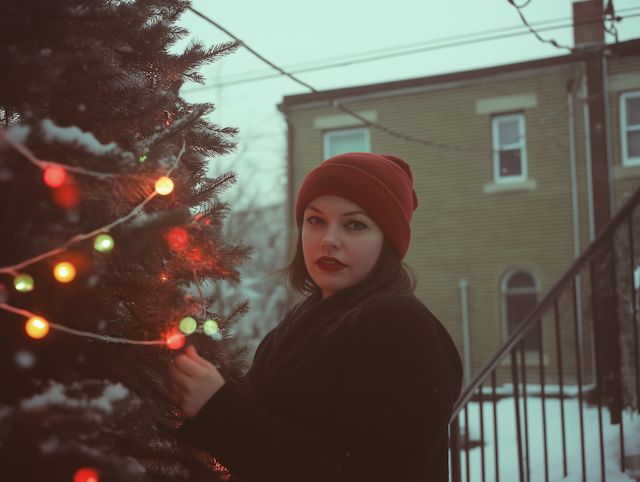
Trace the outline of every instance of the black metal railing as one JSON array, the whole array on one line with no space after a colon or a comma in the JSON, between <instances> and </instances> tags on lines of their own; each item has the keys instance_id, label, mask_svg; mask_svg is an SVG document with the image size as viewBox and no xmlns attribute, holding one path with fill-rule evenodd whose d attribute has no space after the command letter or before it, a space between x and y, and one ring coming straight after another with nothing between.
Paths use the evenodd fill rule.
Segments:
<instances>
[{"instance_id":1,"label":"black metal railing","mask_svg":"<svg viewBox=\"0 0 640 482\"><path fill-rule=\"evenodd\" d=\"M576 480L607 480L607 471L640 475L640 457L625 455L625 425L634 424L635 432L640 429L633 419L640 399L640 373L638 328L640 269L636 253L640 254L640 190L638 188L596 238L522 322L464 389L454 408L450 424L451 482L494 481L519 482L559 480L570 475ZM525 337L537 334L536 350L525 344Z\"/></svg>"}]
</instances>

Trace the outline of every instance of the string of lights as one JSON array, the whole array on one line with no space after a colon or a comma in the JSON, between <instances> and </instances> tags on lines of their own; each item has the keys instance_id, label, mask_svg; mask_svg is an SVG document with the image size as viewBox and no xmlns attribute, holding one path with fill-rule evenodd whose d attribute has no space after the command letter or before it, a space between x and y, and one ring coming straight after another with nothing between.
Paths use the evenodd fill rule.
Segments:
<instances>
[{"instance_id":1,"label":"string of lights","mask_svg":"<svg viewBox=\"0 0 640 482\"><path fill-rule=\"evenodd\" d=\"M193 270L194 280L198 289L203 307L203 317L206 321L199 330L195 319L187 316L180 322L179 330L174 330L163 339L143 341L109 336L74 329L48 321L43 317L22 309L7 304L4 299L0 299L0 309L27 317L25 328L29 336L37 339L46 336L51 328L78 336L92 338L110 342L138 345L165 345L172 349L179 349L184 345L185 337L200 330L215 339L220 339L218 323L212 319L207 320L206 305L197 278L197 271ZM144 206L157 195L169 195L173 189L173 182L169 177L180 161L186 150L186 143L183 139L183 145L175 161L165 175L156 181L155 190L126 215L101 228L88 233L76 235L60 247L44 253L12 266L0 267L0 273L6 273L14 276L14 288L22 293L34 290L34 279L28 274L19 272L22 268L64 252L72 244L95 237L94 248L99 251L110 251L114 246L114 241L107 233L116 226L139 214ZM37 159L24 145L12 139L9 144L30 161L47 172L55 164L55 168L69 167ZM59 282L66 283L72 281L76 274L75 266L68 262L60 262L54 268L54 276ZM186 231L176 227L180 239L176 241L175 233L171 233L169 242L178 248L186 242ZM100 173L83 170L83 174L95 175ZM1 131L5 140L11 139Z\"/></svg>"},{"instance_id":2,"label":"string of lights","mask_svg":"<svg viewBox=\"0 0 640 482\"><path fill-rule=\"evenodd\" d=\"M412 44L370 51L344 57L339 57L317 61L321 64L297 68L293 66L289 74L300 74L342 67L414 54L488 41L505 39L530 34L529 30L488 37L482 36L517 29L523 29L522 25L500 29L496 29L479 32L470 35L456 36ZM271 79L280 77L283 73L265 74L256 72L250 75L240 74L242 78L219 82L210 86L198 87L191 89L186 89L183 93L192 93L251 82ZM594 23L600 23L600 19L558 25L537 29L538 32L562 29ZM570 17L540 22L531 25L536 26L563 21L571 21ZM636 17L640 14L631 14L624 17L615 17L618 21L623 19ZM623 11L637 11L639 7L631 7ZM382 52L386 52L390 50L394 52L380 55L375 55ZM284 69L276 68L279 72ZM421 48L425 43L429 45ZM397 50L407 48L411 50Z\"/></svg>"},{"instance_id":3,"label":"string of lights","mask_svg":"<svg viewBox=\"0 0 640 482\"><path fill-rule=\"evenodd\" d=\"M68 249L69 246L76 243L99 235L108 233L114 227L125 222L140 213L141 209L152 199L157 195L167 195L171 193L173 189L173 182L169 177L178 164L186 149L186 144L183 139L183 146L175 162L167 172L165 176L160 177L156 182L154 191L145 198L142 202L137 205L126 215L103 227L97 229L89 233L76 235L65 243L63 246L37 256L15 265L4 267L0 267L0 273L6 273L18 276L18 270L52 256L54 256ZM113 241L109 236L109 242L110 250L113 246ZM36 160L40 163L45 163L46 161ZM21 145L14 141L13 145ZM27 149L23 147L22 152ZM108 241L105 237L104 241Z\"/></svg>"},{"instance_id":4,"label":"string of lights","mask_svg":"<svg viewBox=\"0 0 640 482\"><path fill-rule=\"evenodd\" d=\"M27 147L16 141L6 132L4 130L0 130L0 145L5 141L17 151L21 153L24 157L44 171L52 168L56 168L49 171L59 173L59 169L66 171L92 176L101 179L117 177L116 175L109 173L103 173L91 171L76 167L64 165L48 161L38 159Z\"/></svg>"},{"instance_id":5,"label":"string of lights","mask_svg":"<svg viewBox=\"0 0 640 482\"><path fill-rule=\"evenodd\" d=\"M107 173L88 170L82 168L39 159L25 146L21 143L13 139L11 133L0 129L0 146L5 142L23 155L27 159L35 165L45 171L45 180L50 187L57 187L63 184L66 178L66 172L73 172L78 174L91 176L101 180L108 179L115 179L125 177L134 177L138 179L143 179L150 180L152 179L132 175Z\"/></svg>"},{"instance_id":6,"label":"string of lights","mask_svg":"<svg viewBox=\"0 0 640 482\"><path fill-rule=\"evenodd\" d=\"M48 322L42 317L31 312L13 307L5 303L0 303L0 308L23 316L28 318L27 325L27 332L33 338L42 338L47 335L50 328L55 329L80 336L107 341L127 344L144 345L167 345L169 341L165 340L140 341L101 335L94 333L71 329L65 326L52 322Z\"/></svg>"},{"instance_id":7,"label":"string of lights","mask_svg":"<svg viewBox=\"0 0 640 482\"><path fill-rule=\"evenodd\" d=\"M345 106L335 99L326 100L337 109L357 119L364 124L377 129L399 139L406 141L437 148L468 152L497 154L501 152L499 149L488 149L484 147L474 146L462 146L438 142L407 135L377 123L368 120L358 114ZM291 73L287 72L266 59L248 46L243 41L243 46L248 49L251 53L270 66L290 78L295 82L305 87L315 93L320 92L310 85L300 80ZM191 7L187 8L237 41L242 41L240 39L205 15ZM563 105L560 111L567 109L569 105ZM532 133L530 132L518 138L521 139ZM554 117L553 113L549 118Z\"/></svg>"}]
</instances>

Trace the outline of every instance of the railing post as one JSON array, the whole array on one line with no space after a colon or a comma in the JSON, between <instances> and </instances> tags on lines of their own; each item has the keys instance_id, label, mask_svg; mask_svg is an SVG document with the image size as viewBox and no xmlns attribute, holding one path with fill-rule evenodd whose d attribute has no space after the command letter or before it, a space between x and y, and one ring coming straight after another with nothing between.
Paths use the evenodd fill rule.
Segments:
<instances>
[{"instance_id":1,"label":"railing post","mask_svg":"<svg viewBox=\"0 0 640 482\"><path fill-rule=\"evenodd\" d=\"M449 443L451 455L451 478L452 482L461 482L461 470L460 449L459 436L460 432L459 421L459 417L457 417L449 424L450 435L449 433L450 441Z\"/></svg>"},{"instance_id":2,"label":"railing post","mask_svg":"<svg viewBox=\"0 0 640 482\"><path fill-rule=\"evenodd\" d=\"M493 409L494 431L494 441L495 469L495 482L500 482L499 452L498 427L497 401L496 398L496 381L495 370L491 372L492 394Z\"/></svg>"},{"instance_id":3,"label":"railing post","mask_svg":"<svg viewBox=\"0 0 640 482\"><path fill-rule=\"evenodd\" d=\"M621 397L621 378L619 332L615 286L612 282L615 275L613 244L612 237L602 248L591 262L592 306L595 349L595 356L599 366L600 373L599 388L602 399L609 409L612 425L621 423L622 402Z\"/></svg>"},{"instance_id":4,"label":"railing post","mask_svg":"<svg viewBox=\"0 0 640 482\"><path fill-rule=\"evenodd\" d=\"M636 412L640 411L640 369L638 339L638 318L637 293L635 283L635 260L634 247L633 224L633 210L628 217L628 232L630 277L631 295L633 310L633 318L632 318L634 338L634 359L636 390L635 392L636 398L635 404L636 408Z\"/></svg>"},{"instance_id":5,"label":"railing post","mask_svg":"<svg viewBox=\"0 0 640 482\"><path fill-rule=\"evenodd\" d=\"M521 425L519 401L518 367L516 354L517 346L511 350L511 368L515 410L515 418L517 442L518 454L519 482L525 482L524 476L523 455Z\"/></svg>"}]
</instances>

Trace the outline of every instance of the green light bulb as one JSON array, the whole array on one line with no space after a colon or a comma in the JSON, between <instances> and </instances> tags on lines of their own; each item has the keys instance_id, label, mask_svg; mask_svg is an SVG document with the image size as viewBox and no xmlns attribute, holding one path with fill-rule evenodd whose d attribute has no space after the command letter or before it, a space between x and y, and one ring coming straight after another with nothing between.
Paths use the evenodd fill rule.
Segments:
<instances>
[{"instance_id":1,"label":"green light bulb","mask_svg":"<svg viewBox=\"0 0 640 482\"><path fill-rule=\"evenodd\" d=\"M28 274L24 273L20 274L14 278L14 285L17 290L21 292L26 292L30 291L34 289L34 279Z\"/></svg>"},{"instance_id":2,"label":"green light bulb","mask_svg":"<svg viewBox=\"0 0 640 482\"><path fill-rule=\"evenodd\" d=\"M107 252L111 250L114 246L114 241L112 237L106 234L99 234L95 239L94 244L94 248L98 251L103 252Z\"/></svg>"},{"instance_id":3,"label":"green light bulb","mask_svg":"<svg viewBox=\"0 0 640 482\"><path fill-rule=\"evenodd\" d=\"M210 335L217 333L218 329L218 325L216 321L212 320L208 320L204 323L203 328L205 334Z\"/></svg>"},{"instance_id":4,"label":"green light bulb","mask_svg":"<svg viewBox=\"0 0 640 482\"><path fill-rule=\"evenodd\" d=\"M196 329L197 327L197 323L195 319L191 317L185 317L180 323L180 329L183 333L188 335L189 334L193 333Z\"/></svg>"}]
</instances>

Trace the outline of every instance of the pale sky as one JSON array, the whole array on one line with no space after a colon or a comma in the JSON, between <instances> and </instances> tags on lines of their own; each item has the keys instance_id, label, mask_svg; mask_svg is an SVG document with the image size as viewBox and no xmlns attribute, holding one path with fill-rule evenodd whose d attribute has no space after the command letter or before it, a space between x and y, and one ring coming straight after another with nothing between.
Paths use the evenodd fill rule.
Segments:
<instances>
[{"instance_id":1,"label":"pale sky","mask_svg":"<svg viewBox=\"0 0 640 482\"><path fill-rule=\"evenodd\" d=\"M515 8L506 0L451 0L438 2L427 0L364 1L360 0L325 0L318 2L295 0L235 0L231 2L213 2L209 0L193 0L193 7L222 26L270 61L289 72L298 68L331 63L348 58L361 58L373 51L388 49L388 53L399 51L405 46L424 47L448 42L435 42L457 36L456 43L480 32L496 30L491 36L525 31L524 26ZM186 84L181 91L189 102L214 102L218 109L209 119L223 126L234 126L240 128L238 152L211 162L211 175L232 169L239 173L239 182L225 198L232 202L234 211L255 203L267 205L286 201L286 127L283 115L275 108L285 95L308 93L308 89L283 76L270 79L232 85L221 85L227 82L277 73L243 48L202 70L207 82L204 88L196 84ZM295 75L319 90L372 84L501 65L567 54L567 50L544 44L529 34L418 53ZM571 24L572 0L532 0L521 12L544 39L554 39L561 45L573 46L572 27L543 31L547 27ZM209 46L232 40L229 36L188 10L180 22L191 31L191 35ZM616 23L620 41L640 37L640 15ZM640 14L640 0L613 0L617 16ZM613 37L607 35L607 43L613 42ZM534 25L553 20L559 22Z\"/></svg>"}]
</instances>

